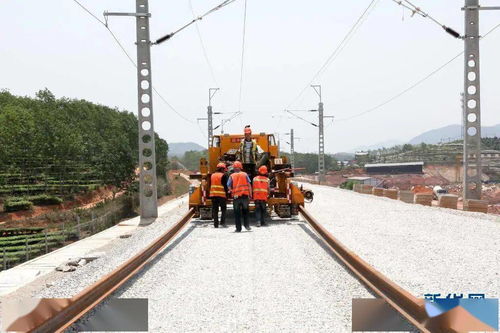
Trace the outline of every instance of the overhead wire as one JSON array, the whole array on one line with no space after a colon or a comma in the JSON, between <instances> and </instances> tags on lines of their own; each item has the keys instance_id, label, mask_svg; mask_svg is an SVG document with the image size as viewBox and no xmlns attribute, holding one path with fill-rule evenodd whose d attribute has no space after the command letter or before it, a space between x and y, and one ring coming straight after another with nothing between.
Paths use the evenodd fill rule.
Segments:
<instances>
[{"instance_id":1,"label":"overhead wire","mask_svg":"<svg viewBox=\"0 0 500 333\"><path fill-rule=\"evenodd\" d=\"M104 26L110 34L115 42L131 63L137 70L137 65L131 56L125 48L122 43L110 28L107 21L103 21L100 19L83 5L77 0L73 0L76 4L92 17L98 22ZM155 94L175 113L181 118L186 121L190 123L195 123L190 119L189 119L183 115L173 107L159 91L152 85L152 89ZM231 0L234 1L236 0Z\"/></svg>"},{"instance_id":2,"label":"overhead wire","mask_svg":"<svg viewBox=\"0 0 500 333\"><path fill-rule=\"evenodd\" d=\"M238 111L236 112L223 123L226 124L230 122L237 117L241 116L244 113L241 111L242 91L243 86L244 68L245 49L246 33L247 8L247 0L245 0L244 3L243 27L242 38L242 50L241 55L240 78L239 92L238 105ZM241 118L240 121L241 123Z\"/></svg>"},{"instance_id":3,"label":"overhead wire","mask_svg":"<svg viewBox=\"0 0 500 333\"><path fill-rule=\"evenodd\" d=\"M442 65L437 68L428 74L424 77L390 98L379 104L375 106L364 111L349 117L338 119L336 121L345 121L356 118L361 116L375 111L390 103L395 100L404 95L421 84L426 81L446 67L457 59L465 53L462 51L456 55ZM499 28L500 24L497 24L481 37L482 40Z\"/></svg>"},{"instance_id":4,"label":"overhead wire","mask_svg":"<svg viewBox=\"0 0 500 333\"><path fill-rule=\"evenodd\" d=\"M242 110L241 109L242 90L243 84L244 64L245 47L246 31L247 6L247 0L245 0L244 3L244 10L243 23L242 44L241 58L240 75L239 97L238 106L238 111Z\"/></svg>"},{"instance_id":5,"label":"overhead wire","mask_svg":"<svg viewBox=\"0 0 500 333\"><path fill-rule=\"evenodd\" d=\"M401 6L411 11L412 12L412 16L416 14L429 19L444 29L444 31L456 38L462 38L462 36L458 32L451 28L443 24L423 10L408 0L392 0L392 1Z\"/></svg>"},{"instance_id":6,"label":"overhead wire","mask_svg":"<svg viewBox=\"0 0 500 333\"><path fill-rule=\"evenodd\" d=\"M206 139L208 138L207 134L203 130L200 125L199 121L195 122L197 123L197 126L199 130Z\"/></svg>"},{"instance_id":7,"label":"overhead wire","mask_svg":"<svg viewBox=\"0 0 500 333\"><path fill-rule=\"evenodd\" d=\"M218 10L238 0L226 0L209 10L202 15L194 18L194 19L178 29L173 32L166 35L156 40L153 44L157 45L162 43L168 40L174 36L176 34L185 29L196 22L201 20L205 17Z\"/></svg>"},{"instance_id":8,"label":"overhead wire","mask_svg":"<svg viewBox=\"0 0 500 333\"><path fill-rule=\"evenodd\" d=\"M219 86L219 85L216 78L214 69L212 65L208 56L208 51L207 53L206 47L199 28L198 23L195 24L195 25L197 33L203 53L206 62L209 68L212 79L217 86ZM196 17L192 3L192 0L188 1L193 17Z\"/></svg>"},{"instance_id":9,"label":"overhead wire","mask_svg":"<svg viewBox=\"0 0 500 333\"><path fill-rule=\"evenodd\" d=\"M361 14L354 23L340 42L326 60L320 68L314 75L312 78L304 87L292 102L288 105L287 109L296 102L304 93L310 86L328 67L338 55L345 47L355 33L361 26L364 21L364 18L371 13L371 9L375 7L375 5L381 0L371 0L368 6L363 10Z\"/></svg>"},{"instance_id":10,"label":"overhead wire","mask_svg":"<svg viewBox=\"0 0 500 333\"><path fill-rule=\"evenodd\" d=\"M238 112L241 112L242 91L243 85L244 67L245 49L246 31L247 9L247 0L245 0L244 3L244 11L243 22L242 43L241 59L240 74L239 96L238 103Z\"/></svg>"},{"instance_id":11,"label":"overhead wire","mask_svg":"<svg viewBox=\"0 0 500 333\"><path fill-rule=\"evenodd\" d=\"M318 125L300 116L289 110L285 110L285 112L286 112L294 116L294 117L303 121L310 124L311 125L315 127L318 127Z\"/></svg>"}]
</instances>

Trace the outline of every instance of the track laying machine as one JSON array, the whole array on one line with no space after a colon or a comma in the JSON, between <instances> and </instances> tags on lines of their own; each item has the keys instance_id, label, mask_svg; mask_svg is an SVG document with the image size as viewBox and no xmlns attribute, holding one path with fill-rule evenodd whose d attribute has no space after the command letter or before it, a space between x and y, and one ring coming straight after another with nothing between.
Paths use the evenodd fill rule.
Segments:
<instances>
[{"instance_id":1,"label":"track laying machine","mask_svg":"<svg viewBox=\"0 0 500 333\"><path fill-rule=\"evenodd\" d=\"M291 179L294 175L293 170L286 157L279 157L278 147L273 134L260 133L258 134L252 134L252 139L256 141L259 146L263 151L260 155L260 159L255 167L266 165L269 171L270 184L271 190L269 195L268 206L271 209L281 218L289 218L298 214L298 205L304 205L304 198L307 201L312 200L313 192L300 188L291 182ZM223 134L214 136L211 146L208 151L208 160L204 158L200 159L200 168L199 173L190 176L191 179L198 179L201 183L196 186L191 186L190 190L189 203L190 208L195 208L196 216L202 219L212 219L212 205L209 194L211 174L215 172L217 164L221 162L225 163L229 174L232 172L232 165L237 159L239 146L244 137L243 135L235 135ZM254 170L245 170L251 178L256 168L251 168ZM254 208L253 202L251 200L250 211ZM228 198L228 203L232 202L232 198Z\"/></svg>"}]
</instances>

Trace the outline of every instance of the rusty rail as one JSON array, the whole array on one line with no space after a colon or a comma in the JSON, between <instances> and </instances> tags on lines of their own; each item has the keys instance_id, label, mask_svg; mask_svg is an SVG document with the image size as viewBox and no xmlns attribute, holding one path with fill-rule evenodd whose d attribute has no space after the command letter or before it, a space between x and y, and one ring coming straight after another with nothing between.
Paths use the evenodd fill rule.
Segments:
<instances>
[{"instance_id":1,"label":"rusty rail","mask_svg":"<svg viewBox=\"0 0 500 333\"><path fill-rule=\"evenodd\" d=\"M437 323L431 323L426 313L423 300L417 298L396 284L348 249L327 230L320 224L301 206L299 210L301 214L309 224L334 253L352 272L361 281L370 289L387 302L393 308L405 318L413 325L422 332L456 332L449 327L443 328L436 327Z\"/></svg>"},{"instance_id":2,"label":"rusty rail","mask_svg":"<svg viewBox=\"0 0 500 333\"><path fill-rule=\"evenodd\" d=\"M71 299L43 299L36 307L33 311L18 319L9 326L7 331L50 332L62 332L74 323L116 290L126 282L146 265L149 260L153 258L178 234L194 215L194 209L190 209L184 216L167 231L151 244L149 246L95 283L85 289Z\"/></svg>"}]
</instances>

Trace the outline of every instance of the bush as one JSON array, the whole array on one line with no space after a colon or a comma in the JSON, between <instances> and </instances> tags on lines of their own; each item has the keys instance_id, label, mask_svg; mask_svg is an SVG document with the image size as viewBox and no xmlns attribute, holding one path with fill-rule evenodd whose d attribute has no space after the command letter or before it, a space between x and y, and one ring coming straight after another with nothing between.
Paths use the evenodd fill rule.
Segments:
<instances>
[{"instance_id":1,"label":"bush","mask_svg":"<svg viewBox=\"0 0 500 333\"><path fill-rule=\"evenodd\" d=\"M32 208L33 204L31 201L25 200L21 200L17 201L6 201L4 204L4 211L7 212L12 212L16 211L29 210Z\"/></svg>"},{"instance_id":2,"label":"bush","mask_svg":"<svg viewBox=\"0 0 500 333\"><path fill-rule=\"evenodd\" d=\"M353 185L354 187L355 182L351 180L350 180L346 182L345 182L340 185L340 188L344 189L353 190Z\"/></svg>"},{"instance_id":3,"label":"bush","mask_svg":"<svg viewBox=\"0 0 500 333\"><path fill-rule=\"evenodd\" d=\"M160 198L167 195L171 194L172 192L170 184L166 178L161 176L158 176L157 179L157 197Z\"/></svg>"},{"instance_id":4,"label":"bush","mask_svg":"<svg viewBox=\"0 0 500 333\"><path fill-rule=\"evenodd\" d=\"M36 205L57 205L62 203L63 201L61 198L54 196L43 194L42 195L38 195L27 198Z\"/></svg>"}]
</instances>

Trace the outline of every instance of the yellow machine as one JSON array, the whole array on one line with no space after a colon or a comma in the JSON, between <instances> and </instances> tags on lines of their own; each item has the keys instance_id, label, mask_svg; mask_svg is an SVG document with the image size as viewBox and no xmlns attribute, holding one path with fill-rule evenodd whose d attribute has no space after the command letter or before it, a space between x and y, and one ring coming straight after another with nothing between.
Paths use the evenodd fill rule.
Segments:
<instances>
[{"instance_id":1,"label":"yellow machine","mask_svg":"<svg viewBox=\"0 0 500 333\"><path fill-rule=\"evenodd\" d=\"M258 134L253 134L252 137L264 152L258 165L265 165L268 167L271 187L268 203L268 207L272 208L280 218L288 218L298 214L298 205L304 205L304 195L300 189L289 180L293 175L293 171L286 157L278 157L278 148L274 135L263 133ZM211 201L209 197L210 181L211 175L216 169L217 164L221 162L225 163L231 173L233 162L237 160L238 150L241 142L245 137L242 135L234 135L225 134L213 136L212 146L208 149L208 161L204 158L200 159L200 168L199 173L189 177L192 179L198 179L201 185L190 188L189 207L195 208L196 216L202 219L212 219ZM253 206L251 201L250 209L252 210ZM232 201L229 197L228 203Z\"/></svg>"}]
</instances>

